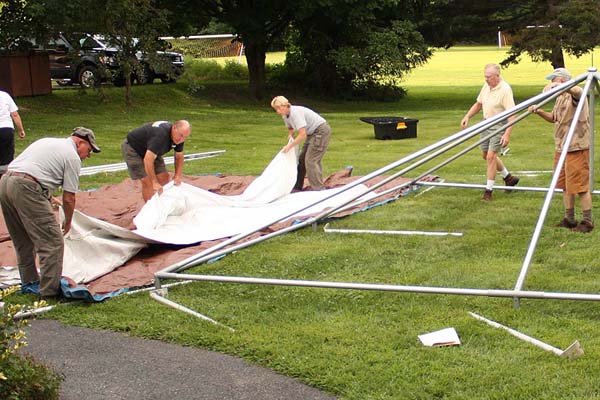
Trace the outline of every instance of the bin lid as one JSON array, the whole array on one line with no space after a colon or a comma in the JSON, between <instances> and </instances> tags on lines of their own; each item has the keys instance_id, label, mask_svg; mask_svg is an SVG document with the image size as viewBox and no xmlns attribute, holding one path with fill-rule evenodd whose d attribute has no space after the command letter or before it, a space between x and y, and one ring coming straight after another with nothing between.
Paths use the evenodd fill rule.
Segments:
<instances>
[{"instance_id":1,"label":"bin lid","mask_svg":"<svg viewBox=\"0 0 600 400\"><path fill-rule=\"evenodd\" d=\"M359 118L361 121L375 125L381 125L396 124L399 122L418 122L418 119L413 119L405 117L386 116L382 117L361 117Z\"/></svg>"}]
</instances>

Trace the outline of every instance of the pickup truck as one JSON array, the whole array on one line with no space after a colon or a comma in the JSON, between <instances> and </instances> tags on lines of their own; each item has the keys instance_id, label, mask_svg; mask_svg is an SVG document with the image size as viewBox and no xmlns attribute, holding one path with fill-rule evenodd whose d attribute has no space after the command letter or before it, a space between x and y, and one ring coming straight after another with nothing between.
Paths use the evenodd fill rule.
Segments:
<instances>
[{"instance_id":1,"label":"pickup truck","mask_svg":"<svg viewBox=\"0 0 600 400\"><path fill-rule=\"evenodd\" d=\"M48 52L50 63L50 76L60 85L78 84L86 88L92 87L103 81L111 81L118 86L123 85L125 81L118 63L120 50L116 47L110 46L100 36L87 34L68 35L62 34L51 40L45 48ZM165 62L150 64L141 52L136 53L136 58L140 65L139 72L133 75L132 79L140 84L152 83L157 77L164 82L174 82L182 75L184 67L183 54L173 52L159 51L155 54Z\"/></svg>"}]
</instances>

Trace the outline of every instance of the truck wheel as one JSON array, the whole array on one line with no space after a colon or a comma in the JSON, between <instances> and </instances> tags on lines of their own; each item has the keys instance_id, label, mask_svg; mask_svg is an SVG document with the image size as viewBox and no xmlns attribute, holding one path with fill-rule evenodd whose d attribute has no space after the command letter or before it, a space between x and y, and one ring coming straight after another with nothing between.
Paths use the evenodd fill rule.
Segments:
<instances>
[{"instance_id":1,"label":"truck wheel","mask_svg":"<svg viewBox=\"0 0 600 400\"><path fill-rule=\"evenodd\" d=\"M78 75L80 85L85 88L91 88L96 86L99 84L98 69L92 66L86 65L81 68Z\"/></svg>"},{"instance_id":2,"label":"truck wheel","mask_svg":"<svg viewBox=\"0 0 600 400\"><path fill-rule=\"evenodd\" d=\"M152 84L155 78L154 72L151 70L149 66L144 66L143 70L138 74L136 75L136 79L137 83L141 85Z\"/></svg>"}]
</instances>

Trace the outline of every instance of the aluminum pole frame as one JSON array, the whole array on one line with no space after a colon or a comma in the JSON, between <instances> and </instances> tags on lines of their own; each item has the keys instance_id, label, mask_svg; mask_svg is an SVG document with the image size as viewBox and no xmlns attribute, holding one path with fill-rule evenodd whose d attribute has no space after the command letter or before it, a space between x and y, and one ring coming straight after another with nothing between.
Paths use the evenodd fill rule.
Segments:
<instances>
[{"instance_id":1,"label":"aluminum pole frame","mask_svg":"<svg viewBox=\"0 0 600 400\"><path fill-rule=\"evenodd\" d=\"M456 133L397 161L379 169L352 183L345 190L352 188L397 167L422 156L457 139L470 134L475 134L480 131L494 125L510 116L519 112L535 104L548 98L556 93L561 92L562 88L570 88L586 78L586 73L551 90L545 93L540 94L519 104L512 109L503 112ZM187 259L169 266L155 274L156 278L156 288L160 287L160 278L162 272L170 272L176 270L183 270L207 261L216 256L216 252L280 221L288 218L298 213L319 203L315 202L280 219L271 222L264 226L252 231L239 234L223 242ZM251 240L252 244L257 243L268 238L290 231L295 229L290 229L283 231L279 231L255 240ZM316 218L312 218L300 224L294 226L297 230L323 218L322 214ZM251 244L247 243L241 246L235 246L224 252L219 252L220 255L228 254L236 249L246 247ZM320 201L328 200L336 195L332 195ZM335 208L338 209L348 204L349 202Z\"/></svg>"},{"instance_id":2,"label":"aluminum pole frame","mask_svg":"<svg viewBox=\"0 0 600 400\"><path fill-rule=\"evenodd\" d=\"M519 291L521 290L525 281L530 264L537 245L546 216L560 175L561 170L565 162L568 151L568 146L570 145L576 129L579 117L585 104L585 101L579 101L573 119L566 138L565 139L562 152L556 166L550 186L546 196L526 254L514 290ZM595 78L592 74L589 74L581 96L584 100ZM519 307L519 297L515 297L514 302L515 306ZM594 107L593 103L588 107Z\"/></svg>"},{"instance_id":3,"label":"aluminum pole frame","mask_svg":"<svg viewBox=\"0 0 600 400\"><path fill-rule=\"evenodd\" d=\"M577 300L592 300L596 301L600 299L598 295L563 293L553 293L522 291L502 291L470 289L434 288L408 287L411 291L440 293L457 294L494 295L502 297L515 297L515 295L526 298L549 298ZM388 170L418 157L433 148L437 144L434 144L414 154L410 157L402 159L379 170L363 178L363 182L374 176L379 172ZM176 274L168 272L164 269L156 274L157 278L157 285L160 285L159 281L159 277L179 279L186 277L193 280L204 280L202 279L194 279L197 275L181 274ZM576 79L559 86L548 92L549 95L566 90L586 78L586 73ZM541 94L522 103L516 107L520 110L536 103L536 101L548 97ZM437 143L438 147L457 137L457 133ZM276 235L274 233L261 238L251 241L253 244ZM466 129L463 133L484 125L483 122ZM252 244L249 242L239 246L233 246L241 248ZM234 250L230 249L219 252L226 254ZM503 115L504 113L498 115L499 120ZM212 251L213 258L216 254ZM209 258L205 254L205 258ZM205 280L213 280L209 278Z\"/></svg>"},{"instance_id":4,"label":"aluminum pole frame","mask_svg":"<svg viewBox=\"0 0 600 400\"><path fill-rule=\"evenodd\" d=\"M534 299L573 300L600 301L600 294L574 293L551 292L495 289L455 288L419 286L383 284L323 281L299 280L264 278L229 276L184 274L180 273L166 273L162 273L164 278L193 280L197 281L278 286L304 287L317 288L361 290L431 294L464 295L509 298L516 297Z\"/></svg>"}]
</instances>

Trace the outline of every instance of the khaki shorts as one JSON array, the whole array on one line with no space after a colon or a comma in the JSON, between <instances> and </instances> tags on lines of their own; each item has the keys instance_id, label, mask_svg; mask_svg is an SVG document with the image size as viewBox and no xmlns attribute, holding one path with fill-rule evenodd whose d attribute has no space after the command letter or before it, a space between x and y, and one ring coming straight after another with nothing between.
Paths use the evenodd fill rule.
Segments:
<instances>
[{"instance_id":1,"label":"khaki shorts","mask_svg":"<svg viewBox=\"0 0 600 400\"><path fill-rule=\"evenodd\" d=\"M481 143L479 148L484 152L490 151L498 153L500 152L502 147L500 143L501 138L505 130L502 130L488 140ZM491 132L499 127L499 124L491 128L484 131L480 133L480 139L490 134Z\"/></svg>"},{"instance_id":2,"label":"khaki shorts","mask_svg":"<svg viewBox=\"0 0 600 400\"><path fill-rule=\"evenodd\" d=\"M588 192L589 190L589 149L577 151L567 153L567 156L557 184L557 188L563 189L565 193L572 195ZM556 167L561 154L560 152L555 152L554 159L554 167Z\"/></svg>"},{"instance_id":3,"label":"khaki shorts","mask_svg":"<svg viewBox=\"0 0 600 400\"><path fill-rule=\"evenodd\" d=\"M147 176L144 165L143 158L135 151L131 145L130 146L126 139L122 144L121 149L123 158L126 162L130 178L134 180L142 179ZM166 173L167 171L163 158L161 156L157 156L154 162L154 166L155 174L158 175L162 173Z\"/></svg>"}]
</instances>

